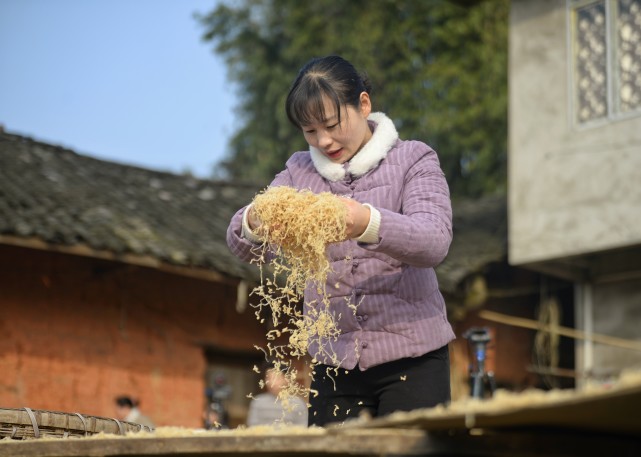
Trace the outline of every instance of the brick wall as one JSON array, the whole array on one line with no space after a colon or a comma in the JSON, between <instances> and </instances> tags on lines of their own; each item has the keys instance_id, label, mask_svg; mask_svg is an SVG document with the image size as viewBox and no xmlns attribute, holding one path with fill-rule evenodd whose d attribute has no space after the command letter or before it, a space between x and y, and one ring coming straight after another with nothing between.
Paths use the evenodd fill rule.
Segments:
<instances>
[{"instance_id":1,"label":"brick wall","mask_svg":"<svg viewBox=\"0 0 641 457\"><path fill-rule=\"evenodd\" d=\"M236 290L234 286L163 273L155 270L88 258L0 245L0 407L27 407L110 417L114 415L113 399L118 394L128 394L140 399L142 409L159 425L200 427L206 366L203 347L224 352L252 353L254 344L262 344L264 332L255 319L251 308L239 314L235 309Z\"/></svg>"}]
</instances>

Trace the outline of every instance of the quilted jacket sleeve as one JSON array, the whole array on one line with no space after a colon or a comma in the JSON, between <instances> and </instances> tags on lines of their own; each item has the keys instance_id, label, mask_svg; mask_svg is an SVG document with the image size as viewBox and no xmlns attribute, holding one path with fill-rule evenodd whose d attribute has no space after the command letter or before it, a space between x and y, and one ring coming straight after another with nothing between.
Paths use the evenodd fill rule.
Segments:
<instances>
[{"instance_id":1,"label":"quilted jacket sleeve","mask_svg":"<svg viewBox=\"0 0 641 457\"><path fill-rule=\"evenodd\" d=\"M402 205L399 213L380 207L381 217L378 243L370 244L358 243L362 248L383 253L406 264L418 267L435 267L446 258L452 239L452 213L449 189L443 172L440 167L437 155L432 149L427 148L427 152L423 151L405 173L402 192Z\"/></svg>"}]
</instances>

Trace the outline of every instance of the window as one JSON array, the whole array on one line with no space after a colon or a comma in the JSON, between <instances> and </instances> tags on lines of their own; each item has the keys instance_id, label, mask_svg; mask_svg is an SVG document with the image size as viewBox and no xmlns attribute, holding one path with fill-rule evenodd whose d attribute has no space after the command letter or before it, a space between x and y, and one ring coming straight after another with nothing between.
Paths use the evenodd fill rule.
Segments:
<instances>
[{"instance_id":1,"label":"window","mask_svg":"<svg viewBox=\"0 0 641 457\"><path fill-rule=\"evenodd\" d=\"M579 124L586 124L597 120L618 118L632 114L641 114L641 0L583 0L579 1L571 0L571 46L573 58L573 88L575 121Z\"/></svg>"}]
</instances>

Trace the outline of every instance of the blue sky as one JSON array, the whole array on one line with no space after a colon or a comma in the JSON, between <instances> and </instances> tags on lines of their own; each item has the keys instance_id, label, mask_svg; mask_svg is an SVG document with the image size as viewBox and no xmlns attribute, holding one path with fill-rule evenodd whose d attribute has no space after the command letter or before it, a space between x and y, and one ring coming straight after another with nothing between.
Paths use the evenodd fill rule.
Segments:
<instances>
[{"instance_id":1,"label":"blue sky","mask_svg":"<svg viewBox=\"0 0 641 457\"><path fill-rule=\"evenodd\" d=\"M194 12L207 13L215 7L217 0L0 0L0 122L8 132L22 134L70 148L79 153L113 161L173 172L182 172L188 169L198 176L208 176L216 162L224 156L228 140L234 129L235 87L226 79L226 68L221 57L213 53L213 44L201 41L203 29L193 17Z\"/></svg>"}]
</instances>

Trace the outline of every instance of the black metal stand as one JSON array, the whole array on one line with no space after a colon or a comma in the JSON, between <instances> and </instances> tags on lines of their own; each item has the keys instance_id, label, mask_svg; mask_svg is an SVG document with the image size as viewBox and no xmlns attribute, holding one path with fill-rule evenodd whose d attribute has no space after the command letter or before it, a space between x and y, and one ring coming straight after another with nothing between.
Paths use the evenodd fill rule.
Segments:
<instances>
[{"instance_id":1,"label":"black metal stand","mask_svg":"<svg viewBox=\"0 0 641 457\"><path fill-rule=\"evenodd\" d=\"M493 395L496 389L496 384L493 372L486 371L485 367L487 343L491 340L487 328L472 327L466 331L463 336L469 343L474 355L474 360L470 365L471 396L475 398L484 398Z\"/></svg>"}]
</instances>

